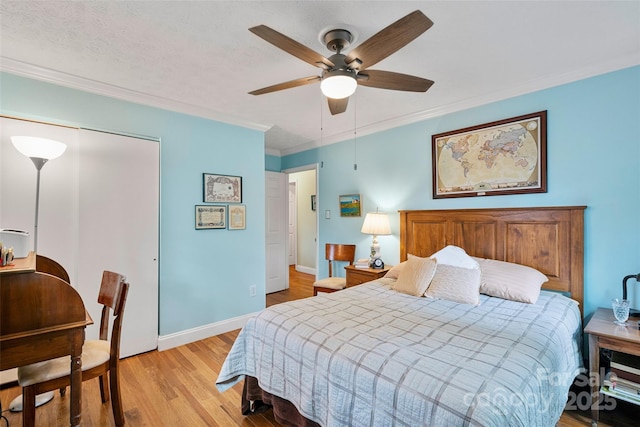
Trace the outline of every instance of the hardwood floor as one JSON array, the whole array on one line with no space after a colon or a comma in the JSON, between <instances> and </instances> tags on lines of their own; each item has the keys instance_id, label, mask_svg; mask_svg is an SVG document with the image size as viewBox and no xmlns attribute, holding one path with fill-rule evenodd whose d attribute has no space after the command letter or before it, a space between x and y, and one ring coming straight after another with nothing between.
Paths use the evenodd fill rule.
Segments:
<instances>
[{"instance_id":1,"label":"hardwood floor","mask_svg":"<svg viewBox=\"0 0 640 427\"><path fill-rule=\"evenodd\" d=\"M183 426L187 427L236 426L255 427L280 426L273 418L272 411L245 418L240 412L240 399L242 383L223 393L218 392L215 383L220 368L239 331L227 333L161 352L155 351L123 359L120 366L121 389L127 426ZM101 404L97 379L83 383L82 425L88 427L115 426L109 403ZM69 417L69 393L62 397L57 392L54 400L36 410L36 426L67 426ZM312 296L313 276L293 271L290 276L290 289L267 296L267 306L291 300ZM601 412L601 427L629 427L637 425L637 419L640 415L640 407L617 401L617 410ZM562 416L557 427L590 426L590 411L566 410ZM0 393L3 410L9 407L9 403L22 392L18 386L3 388ZM21 426L21 414L6 411L1 414L6 417L10 426Z\"/></svg>"}]
</instances>

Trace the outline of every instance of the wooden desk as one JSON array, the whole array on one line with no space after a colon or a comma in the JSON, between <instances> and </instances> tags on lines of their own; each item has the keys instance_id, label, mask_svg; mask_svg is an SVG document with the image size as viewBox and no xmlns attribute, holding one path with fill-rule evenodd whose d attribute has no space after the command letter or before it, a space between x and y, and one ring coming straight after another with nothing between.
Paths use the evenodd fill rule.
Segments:
<instances>
[{"instance_id":1,"label":"wooden desk","mask_svg":"<svg viewBox=\"0 0 640 427\"><path fill-rule=\"evenodd\" d=\"M32 272L36 271L36 255L34 252L30 252L27 257L23 258L17 258L12 261L9 265L0 267L0 275L21 273Z\"/></svg>"},{"instance_id":2,"label":"wooden desk","mask_svg":"<svg viewBox=\"0 0 640 427\"><path fill-rule=\"evenodd\" d=\"M71 355L70 418L70 426L80 426L81 414L81 389L82 385L81 356L85 335L85 327L92 322L85 309L82 299L76 290L66 282L52 275L35 271L35 255L30 254L27 258L14 260L14 268L3 267L0 271L0 354L0 371L63 356ZM25 406L23 413L23 427L32 427L35 422L35 411L30 410ZM26 400L36 396L22 396Z\"/></svg>"},{"instance_id":3,"label":"wooden desk","mask_svg":"<svg viewBox=\"0 0 640 427\"><path fill-rule=\"evenodd\" d=\"M604 373L599 371L600 361L600 349L605 348L616 351L640 356L640 331L637 326L638 319L630 319L628 327L615 324L612 309L600 308L599 307L585 328L585 333L589 334L589 373L591 386L592 404L592 426L596 426L599 416L599 408L600 404L599 395Z\"/></svg>"}]
</instances>

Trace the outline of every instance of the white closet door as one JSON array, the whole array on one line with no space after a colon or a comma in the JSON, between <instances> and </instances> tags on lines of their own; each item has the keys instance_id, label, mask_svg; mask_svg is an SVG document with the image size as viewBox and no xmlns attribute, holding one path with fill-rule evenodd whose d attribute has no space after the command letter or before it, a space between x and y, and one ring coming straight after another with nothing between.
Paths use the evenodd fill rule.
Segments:
<instances>
[{"instance_id":1,"label":"white closet door","mask_svg":"<svg viewBox=\"0 0 640 427\"><path fill-rule=\"evenodd\" d=\"M96 301L103 269L125 274L130 287L125 310L121 343L121 357L156 349L158 336L158 254L159 212L159 142L98 132L81 130L79 138L79 234L78 279L76 285L97 327L100 317L100 307ZM97 338L98 327L87 329L87 339Z\"/></svg>"}]
</instances>

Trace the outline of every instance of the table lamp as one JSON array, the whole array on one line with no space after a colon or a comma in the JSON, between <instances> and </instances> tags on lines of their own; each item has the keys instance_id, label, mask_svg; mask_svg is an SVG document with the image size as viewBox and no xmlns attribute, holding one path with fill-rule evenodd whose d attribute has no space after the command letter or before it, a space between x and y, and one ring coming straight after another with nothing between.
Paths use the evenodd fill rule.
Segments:
<instances>
[{"instance_id":1,"label":"table lamp","mask_svg":"<svg viewBox=\"0 0 640 427\"><path fill-rule=\"evenodd\" d=\"M388 215L385 213L375 211L375 213L367 213L362 227L361 232L365 234L370 234L373 236L370 255L370 267L381 268L385 265L381 262L380 247L376 236L383 235L390 235L391 233L390 225Z\"/></svg>"},{"instance_id":2,"label":"table lamp","mask_svg":"<svg viewBox=\"0 0 640 427\"><path fill-rule=\"evenodd\" d=\"M633 274L625 276L622 281L623 287L623 299L626 300L627 298L627 282L632 279L635 279L639 284L640 282L640 273L636 274ZM640 311L632 309L630 311L630 317L640 317Z\"/></svg>"}]
</instances>

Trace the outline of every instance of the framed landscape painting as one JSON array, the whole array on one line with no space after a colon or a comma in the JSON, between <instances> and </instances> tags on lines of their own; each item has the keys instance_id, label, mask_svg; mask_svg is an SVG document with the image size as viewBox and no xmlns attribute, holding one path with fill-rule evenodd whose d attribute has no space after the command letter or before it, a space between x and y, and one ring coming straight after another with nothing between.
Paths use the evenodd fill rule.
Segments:
<instances>
[{"instance_id":1,"label":"framed landscape painting","mask_svg":"<svg viewBox=\"0 0 640 427\"><path fill-rule=\"evenodd\" d=\"M360 194L350 194L348 195L339 195L340 217L361 217L361 201Z\"/></svg>"},{"instance_id":2,"label":"framed landscape painting","mask_svg":"<svg viewBox=\"0 0 640 427\"><path fill-rule=\"evenodd\" d=\"M546 171L546 111L539 112L434 135L432 141L433 199L444 198L532 193L547 192Z\"/></svg>"}]
</instances>

